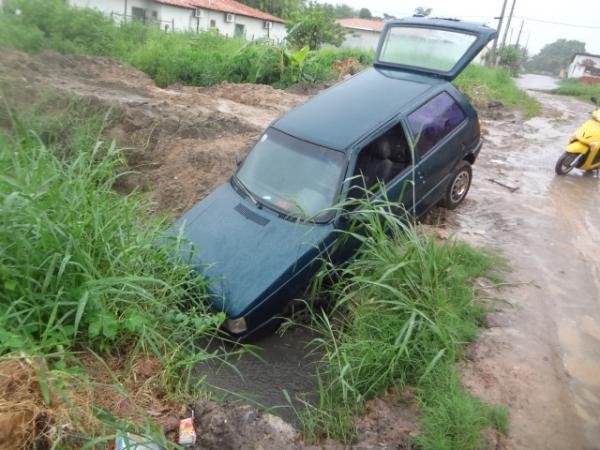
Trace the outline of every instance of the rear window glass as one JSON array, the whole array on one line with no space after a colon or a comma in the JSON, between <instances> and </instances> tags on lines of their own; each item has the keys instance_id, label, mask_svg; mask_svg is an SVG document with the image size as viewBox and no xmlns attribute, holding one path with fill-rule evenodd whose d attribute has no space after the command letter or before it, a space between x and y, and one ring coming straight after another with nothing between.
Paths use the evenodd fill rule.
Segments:
<instances>
[{"instance_id":1,"label":"rear window glass","mask_svg":"<svg viewBox=\"0 0 600 450\"><path fill-rule=\"evenodd\" d=\"M417 140L416 148L417 152L420 156L424 155L462 123L466 118L465 113L454 99L448 93L443 92L419 108L408 116L410 127Z\"/></svg>"},{"instance_id":2,"label":"rear window glass","mask_svg":"<svg viewBox=\"0 0 600 450\"><path fill-rule=\"evenodd\" d=\"M421 27L414 27L402 26L390 28L385 38L379 57L380 62L410 66L420 69L447 72L452 70L478 38L474 35L460 32Z\"/></svg>"}]
</instances>

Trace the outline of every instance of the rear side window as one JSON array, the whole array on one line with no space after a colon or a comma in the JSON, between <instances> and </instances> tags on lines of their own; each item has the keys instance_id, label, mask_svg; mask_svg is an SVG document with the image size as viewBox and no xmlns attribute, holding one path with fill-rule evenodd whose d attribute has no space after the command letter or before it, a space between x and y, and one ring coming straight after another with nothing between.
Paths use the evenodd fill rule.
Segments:
<instances>
[{"instance_id":1,"label":"rear side window","mask_svg":"<svg viewBox=\"0 0 600 450\"><path fill-rule=\"evenodd\" d=\"M443 92L419 108L408 116L410 127L417 140L416 149L418 154L422 157L432 149L439 142L443 139L467 119L465 113L454 99L448 93Z\"/></svg>"}]
</instances>

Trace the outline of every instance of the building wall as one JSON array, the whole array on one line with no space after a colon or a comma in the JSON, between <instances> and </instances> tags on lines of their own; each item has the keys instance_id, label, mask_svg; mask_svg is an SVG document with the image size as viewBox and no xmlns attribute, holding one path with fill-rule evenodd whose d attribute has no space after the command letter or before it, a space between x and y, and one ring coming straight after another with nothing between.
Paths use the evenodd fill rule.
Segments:
<instances>
[{"instance_id":1,"label":"building wall","mask_svg":"<svg viewBox=\"0 0 600 450\"><path fill-rule=\"evenodd\" d=\"M230 37L235 36L236 24L244 25L244 35L247 40L254 40L268 37L278 42L286 38L287 32L284 24L274 23L271 30L264 29L263 20L239 15L235 15L234 23L226 23L225 18L225 13L217 11L204 10L201 18L194 17L194 10L156 3L152 0L127 0L127 9L128 21L132 13L132 8L137 7L145 9L147 13L147 18L151 19L151 12L156 10L157 18L161 21L160 25L161 29L171 31L172 27L178 32L191 31L208 31L211 27L211 20L214 20L219 33ZM115 12L115 20L121 21L125 5L125 0L69 0L71 5L96 9L108 15Z\"/></svg>"},{"instance_id":2,"label":"building wall","mask_svg":"<svg viewBox=\"0 0 600 450\"><path fill-rule=\"evenodd\" d=\"M580 78L584 76L600 76L600 57L596 57L587 55L576 55L573 61L569 67L567 75L568 78ZM584 65L584 61L589 60L595 62L595 68L591 70Z\"/></svg>"},{"instance_id":3,"label":"building wall","mask_svg":"<svg viewBox=\"0 0 600 450\"><path fill-rule=\"evenodd\" d=\"M359 49L364 50L376 50L377 48L381 32L370 31L364 30L349 30L349 31L343 44L342 43L342 47L349 48Z\"/></svg>"}]
</instances>

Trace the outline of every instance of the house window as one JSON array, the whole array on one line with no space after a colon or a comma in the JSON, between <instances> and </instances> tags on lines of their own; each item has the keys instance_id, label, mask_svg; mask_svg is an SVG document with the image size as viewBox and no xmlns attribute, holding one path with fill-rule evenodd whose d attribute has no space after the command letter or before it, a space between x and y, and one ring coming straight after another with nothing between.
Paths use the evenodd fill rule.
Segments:
<instances>
[{"instance_id":1,"label":"house window","mask_svg":"<svg viewBox=\"0 0 600 450\"><path fill-rule=\"evenodd\" d=\"M210 22L210 28L216 28L217 26L216 20L215 19L211 19Z\"/></svg>"},{"instance_id":2,"label":"house window","mask_svg":"<svg viewBox=\"0 0 600 450\"><path fill-rule=\"evenodd\" d=\"M461 124L465 121L466 117L465 113L454 99L447 92L443 92L430 100L408 116L411 129L417 141L416 148L419 155L423 156L427 153Z\"/></svg>"},{"instance_id":3,"label":"house window","mask_svg":"<svg viewBox=\"0 0 600 450\"><path fill-rule=\"evenodd\" d=\"M146 13L145 9L137 7L132 7L131 12L131 13L133 20L138 20L144 22L145 22L146 18Z\"/></svg>"},{"instance_id":4,"label":"house window","mask_svg":"<svg viewBox=\"0 0 600 450\"><path fill-rule=\"evenodd\" d=\"M151 14L153 20L157 20L158 18L158 12L156 11L152 11Z\"/></svg>"},{"instance_id":5,"label":"house window","mask_svg":"<svg viewBox=\"0 0 600 450\"><path fill-rule=\"evenodd\" d=\"M244 37L245 35L245 25L240 24L236 24L235 27L235 36L238 37Z\"/></svg>"},{"instance_id":6,"label":"house window","mask_svg":"<svg viewBox=\"0 0 600 450\"><path fill-rule=\"evenodd\" d=\"M354 38L359 38L362 36L358 33L353 33L352 36Z\"/></svg>"}]
</instances>

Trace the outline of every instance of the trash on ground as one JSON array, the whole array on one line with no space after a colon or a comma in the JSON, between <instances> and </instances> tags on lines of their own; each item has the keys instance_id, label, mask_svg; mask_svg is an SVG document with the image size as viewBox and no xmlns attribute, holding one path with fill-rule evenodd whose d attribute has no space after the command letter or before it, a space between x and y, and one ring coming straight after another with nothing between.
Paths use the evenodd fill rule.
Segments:
<instances>
[{"instance_id":1,"label":"trash on ground","mask_svg":"<svg viewBox=\"0 0 600 450\"><path fill-rule=\"evenodd\" d=\"M183 419L180 421L179 428L179 438L178 443L181 445L194 445L196 441L196 434L194 426L194 419L193 414L191 418Z\"/></svg>"}]
</instances>

